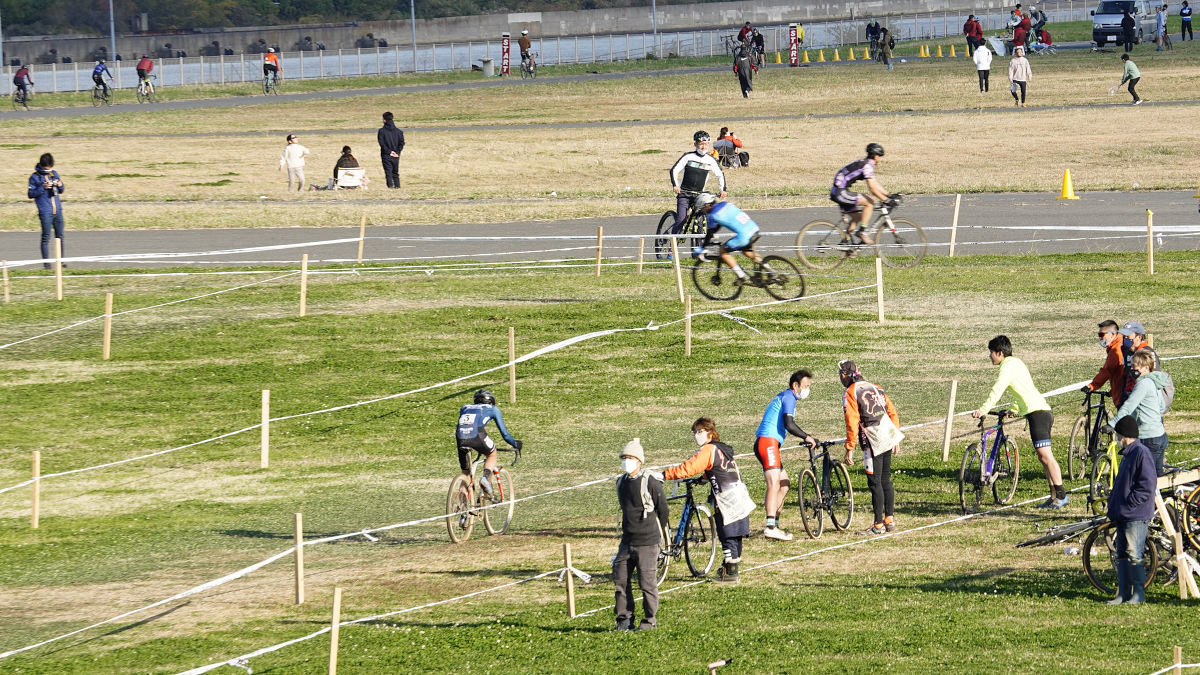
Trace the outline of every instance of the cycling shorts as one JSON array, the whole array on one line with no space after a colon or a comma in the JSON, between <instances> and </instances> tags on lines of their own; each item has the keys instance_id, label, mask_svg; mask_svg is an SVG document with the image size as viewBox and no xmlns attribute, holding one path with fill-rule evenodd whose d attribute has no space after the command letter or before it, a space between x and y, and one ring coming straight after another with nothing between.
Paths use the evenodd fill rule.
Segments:
<instances>
[{"instance_id":1,"label":"cycling shorts","mask_svg":"<svg viewBox=\"0 0 1200 675\"><path fill-rule=\"evenodd\" d=\"M469 473L473 458L471 453L477 453L486 457L495 452L495 444L485 432L481 432L477 437L465 439L456 439L460 467L464 473Z\"/></svg>"},{"instance_id":2,"label":"cycling shorts","mask_svg":"<svg viewBox=\"0 0 1200 675\"><path fill-rule=\"evenodd\" d=\"M1035 449L1039 449L1045 447L1050 447L1051 443L1051 431L1053 423L1053 416L1051 412L1047 410L1029 412L1025 417L1027 421L1031 440Z\"/></svg>"},{"instance_id":3,"label":"cycling shorts","mask_svg":"<svg viewBox=\"0 0 1200 675\"><path fill-rule=\"evenodd\" d=\"M755 454L764 470L777 469L782 469L782 465L780 451L780 441L771 437L758 437L755 443Z\"/></svg>"},{"instance_id":4,"label":"cycling shorts","mask_svg":"<svg viewBox=\"0 0 1200 675\"><path fill-rule=\"evenodd\" d=\"M264 74L271 73L278 73L278 68L276 65L269 63L265 63L263 67Z\"/></svg>"},{"instance_id":5,"label":"cycling shorts","mask_svg":"<svg viewBox=\"0 0 1200 675\"><path fill-rule=\"evenodd\" d=\"M748 249L753 247L760 236L756 233L747 233L743 234L739 234L721 244L721 248L722 252L729 253Z\"/></svg>"},{"instance_id":6,"label":"cycling shorts","mask_svg":"<svg viewBox=\"0 0 1200 675\"><path fill-rule=\"evenodd\" d=\"M98 85L103 85L104 83L103 76L99 74L93 73L92 78L94 83Z\"/></svg>"},{"instance_id":7,"label":"cycling shorts","mask_svg":"<svg viewBox=\"0 0 1200 675\"><path fill-rule=\"evenodd\" d=\"M845 188L835 188L831 190L830 199L839 205L842 211L846 213L851 213L861 211L862 207L858 204L858 199L862 195Z\"/></svg>"},{"instance_id":8,"label":"cycling shorts","mask_svg":"<svg viewBox=\"0 0 1200 675\"><path fill-rule=\"evenodd\" d=\"M148 73L145 69L137 69L137 73L139 80L143 80L147 79Z\"/></svg>"}]
</instances>

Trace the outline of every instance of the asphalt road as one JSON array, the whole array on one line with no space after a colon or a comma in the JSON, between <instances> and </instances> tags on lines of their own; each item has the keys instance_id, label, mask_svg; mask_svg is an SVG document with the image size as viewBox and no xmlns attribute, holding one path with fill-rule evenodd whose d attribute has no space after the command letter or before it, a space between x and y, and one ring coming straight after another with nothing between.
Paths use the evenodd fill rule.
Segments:
<instances>
[{"instance_id":1,"label":"asphalt road","mask_svg":"<svg viewBox=\"0 0 1200 675\"><path fill-rule=\"evenodd\" d=\"M1039 193L963 195L956 239L956 255L972 254L1055 253L1145 250L1146 209L1153 209L1158 250L1194 249L1200 244L1200 216L1191 192L1088 192L1075 201L1056 200L1055 195ZM139 260L74 263L75 268L186 265L202 268L218 264L295 264L305 252L313 263L356 258L358 227L195 230L107 231L69 232L66 239L67 256L140 255ZM596 226L603 226L606 239L618 235L653 235L658 216L623 216L619 217L509 223L369 226L364 258L401 260L441 255L449 259L514 260L594 257ZM895 215L916 221L926 229L933 254L943 254L948 250L954 195L918 195L909 197ZM795 238L776 233L794 232L811 220L837 217L833 204L827 207L757 210L751 213L764 231L760 249L787 249ZM38 233L0 232L0 256L11 261L38 257ZM607 239L606 256L634 255L636 240ZM577 240L494 239L495 237L578 236ZM415 241L413 237L469 237L475 239ZM340 239L349 241L321 245L313 243ZM226 252L208 255L180 255L217 251ZM275 246L269 250L239 250Z\"/></svg>"}]
</instances>

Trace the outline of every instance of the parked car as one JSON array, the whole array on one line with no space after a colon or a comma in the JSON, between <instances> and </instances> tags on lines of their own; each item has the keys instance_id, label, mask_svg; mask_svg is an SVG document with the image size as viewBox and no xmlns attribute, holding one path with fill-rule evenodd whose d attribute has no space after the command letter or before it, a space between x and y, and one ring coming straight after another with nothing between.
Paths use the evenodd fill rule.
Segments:
<instances>
[{"instance_id":1,"label":"parked car","mask_svg":"<svg viewBox=\"0 0 1200 675\"><path fill-rule=\"evenodd\" d=\"M1128 9L1136 22L1135 35L1135 43L1140 43L1148 36L1152 41L1156 27L1156 19L1155 12L1147 0L1102 0L1091 14L1093 18L1092 38L1097 47L1103 47L1110 42L1119 44L1123 41L1121 23L1124 10Z\"/></svg>"}]
</instances>

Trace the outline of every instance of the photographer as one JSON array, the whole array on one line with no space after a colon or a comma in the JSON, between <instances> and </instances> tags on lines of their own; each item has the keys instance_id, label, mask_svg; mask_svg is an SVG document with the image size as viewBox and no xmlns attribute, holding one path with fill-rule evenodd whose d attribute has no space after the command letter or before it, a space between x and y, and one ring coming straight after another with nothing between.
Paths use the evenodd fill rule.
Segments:
<instances>
[{"instance_id":1,"label":"photographer","mask_svg":"<svg viewBox=\"0 0 1200 675\"><path fill-rule=\"evenodd\" d=\"M52 231L54 237L64 240L64 222L59 195L64 191L64 185L58 173L53 169L54 159L50 153L45 153L40 156L39 162L29 179L27 198L33 199L37 207L42 230L41 245L42 259L47 260L51 259L50 241ZM47 261L43 266L48 270L52 265ZM62 252L65 257L65 244Z\"/></svg>"}]
</instances>

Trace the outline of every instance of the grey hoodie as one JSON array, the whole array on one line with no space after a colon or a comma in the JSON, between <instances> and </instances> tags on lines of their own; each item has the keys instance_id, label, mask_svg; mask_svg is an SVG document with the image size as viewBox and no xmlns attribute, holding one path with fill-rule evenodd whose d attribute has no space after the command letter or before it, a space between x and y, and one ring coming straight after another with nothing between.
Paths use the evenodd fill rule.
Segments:
<instances>
[{"instance_id":1,"label":"grey hoodie","mask_svg":"<svg viewBox=\"0 0 1200 675\"><path fill-rule=\"evenodd\" d=\"M1125 399L1113 418L1113 424L1124 416L1133 414L1139 426L1139 439L1147 439L1158 438L1166 433L1162 421L1162 399L1158 391L1166 385L1166 376L1163 372L1153 371L1138 378L1132 391Z\"/></svg>"}]
</instances>

